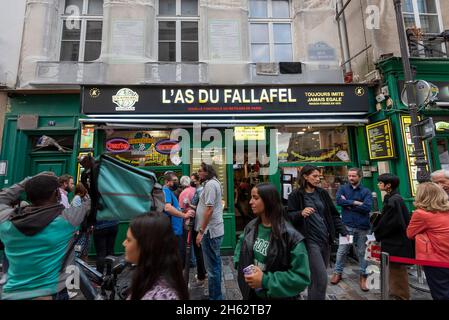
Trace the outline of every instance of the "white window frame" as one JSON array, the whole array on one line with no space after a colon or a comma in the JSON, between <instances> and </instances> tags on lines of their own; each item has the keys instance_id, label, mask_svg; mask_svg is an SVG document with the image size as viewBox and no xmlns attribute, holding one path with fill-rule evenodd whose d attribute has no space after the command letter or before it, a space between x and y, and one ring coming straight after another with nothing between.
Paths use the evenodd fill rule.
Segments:
<instances>
[{"instance_id":1,"label":"white window frame","mask_svg":"<svg viewBox=\"0 0 449 320\"><path fill-rule=\"evenodd\" d=\"M200 36L199 32L200 28L199 23L199 4L200 0L197 1L197 16L183 16L181 10L181 0L176 0L176 11L175 16L159 16L159 0L157 2L156 31L156 50L158 58L157 57L158 61L161 61L159 55L159 22L175 22L175 43L176 57L175 61L168 61L164 60L163 62L182 62L181 46L182 42L189 42L198 44L198 61L200 61L200 42L199 40ZM181 22L197 22L197 31L198 37L197 41L182 41L181 36ZM183 61L186 62L195 62L193 61ZM170 41L162 40L168 42Z\"/></svg>"},{"instance_id":2,"label":"white window frame","mask_svg":"<svg viewBox=\"0 0 449 320\"><path fill-rule=\"evenodd\" d=\"M87 15L88 9L89 0L83 0L83 7L81 11L81 16L72 16L65 12L65 8L66 0L60 0L60 13L59 42L58 61L64 62L65 61L76 61L70 60L61 60L61 55L62 45L64 41L62 38L63 34L64 24L68 18L80 21L80 36L78 58L77 62L84 62L85 49L87 28L87 22L96 21L102 22L102 29L103 27L103 16L95 15ZM101 41L100 41L102 46L102 39Z\"/></svg>"},{"instance_id":3,"label":"white window frame","mask_svg":"<svg viewBox=\"0 0 449 320\"><path fill-rule=\"evenodd\" d=\"M269 62L279 62L275 60L275 54L274 31L274 24L290 24L290 29L292 52L292 62L294 59L293 30L292 25L292 1L288 0L289 10L289 18L272 18L273 14L272 9L272 0L266 0L268 8L267 9L267 18L257 18L251 17L250 7L248 8L249 18L249 43L250 47L249 50L251 54L251 61L254 62L252 55L252 47L253 43L251 41L252 36L251 33L251 24L263 24L268 25L268 34L269 56ZM248 6L250 6L250 1L248 0Z\"/></svg>"},{"instance_id":4,"label":"white window frame","mask_svg":"<svg viewBox=\"0 0 449 320\"><path fill-rule=\"evenodd\" d=\"M433 0L435 3L436 9L436 13L420 13L419 11L418 0L411 0L412 4L413 11L414 12L409 12L405 11L405 5L403 5L403 14L411 14L413 13L414 17L415 26L417 29L421 29L421 26L420 15L427 16L436 16L438 17L438 21L439 29L438 33L440 33L444 30L443 21L441 13L440 0ZM441 51L444 52L446 51L443 43L441 46ZM426 57L425 53L424 53L419 56L423 57ZM424 47L420 46L418 46L422 48Z\"/></svg>"}]
</instances>

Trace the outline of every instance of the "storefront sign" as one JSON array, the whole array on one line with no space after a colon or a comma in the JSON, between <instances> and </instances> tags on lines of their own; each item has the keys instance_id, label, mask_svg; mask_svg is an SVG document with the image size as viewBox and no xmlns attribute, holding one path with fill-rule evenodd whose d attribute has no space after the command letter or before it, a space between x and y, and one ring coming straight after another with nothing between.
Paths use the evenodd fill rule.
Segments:
<instances>
[{"instance_id":1,"label":"storefront sign","mask_svg":"<svg viewBox=\"0 0 449 320\"><path fill-rule=\"evenodd\" d=\"M129 142L131 146L130 150L132 155L137 155L144 156L149 155L153 152L152 149L152 145L154 145L155 141L155 140L151 135L146 132L140 132L141 131L134 133L134 134L133 138L129 138L128 141Z\"/></svg>"},{"instance_id":2,"label":"storefront sign","mask_svg":"<svg viewBox=\"0 0 449 320\"><path fill-rule=\"evenodd\" d=\"M113 86L95 86L103 93L94 99L88 92L94 87L82 86L82 113L87 114L171 114L175 115L192 114L252 114L267 113L286 114L302 112L310 113L331 112L336 115L340 112L348 112L367 113L369 108L368 93L368 86L360 84L339 84L335 85L284 85L231 87L227 86L194 86L190 87L180 86L169 87L165 86L131 86L124 88Z\"/></svg>"},{"instance_id":3,"label":"storefront sign","mask_svg":"<svg viewBox=\"0 0 449 320\"><path fill-rule=\"evenodd\" d=\"M404 148L406 155L407 162L409 170L409 174L410 184L412 196L416 196L416 188L419 183L417 177L418 168L416 165L416 157L414 154L414 145L411 132L411 116L401 116L401 125L404 144ZM425 147L423 143L423 148L425 157L427 160L427 155Z\"/></svg>"},{"instance_id":4,"label":"storefront sign","mask_svg":"<svg viewBox=\"0 0 449 320\"><path fill-rule=\"evenodd\" d=\"M386 119L366 126L366 130L368 141L369 154L371 160L378 160L391 159L395 157L393 141L391 126L390 120Z\"/></svg>"},{"instance_id":5,"label":"storefront sign","mask_svg":"<svg viewBox=\"0 0 449 320\"><path fill-rule=\"evenodd\" d=\"M244 127L235 127L234 130L235 141L244 140L265 140L265 127L263 126L248 126Z\"/></svg>"},{"instance_id":6,"label":"storefront sign","mask_svg":"<svg viewBox=\"0 0 449 320\"><path fill-rule=\"evenodd\" d=\"M155 148L156 151L161 154L168 154L175 153L179 151L179 141L166 139L167 140L161 140L156 143Z\"/></svg>"},{"instance_id":7,"label":"storefront sign","mask_svg":"<svg viewBox=\"0 0 449 320\"><path fill-rule=\"evenodd\" d=\"M106 148L109 152L113 153L117 153L126 152L129 150L130 146L128 140L120 138L115 138L107 141L106 142Z\"/></svg>"}]
</instances>

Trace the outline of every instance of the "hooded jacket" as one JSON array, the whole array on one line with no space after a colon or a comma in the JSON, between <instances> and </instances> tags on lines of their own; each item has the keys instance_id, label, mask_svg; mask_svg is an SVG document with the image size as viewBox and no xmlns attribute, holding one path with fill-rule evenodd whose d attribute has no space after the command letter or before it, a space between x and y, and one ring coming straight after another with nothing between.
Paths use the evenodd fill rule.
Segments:
<instances>
[{"instance_id":1,"label":"hooded jacket","mask_svg":"<svg viewBox=\"0 0 449 320\"><path fill-rule=\"evenodd\" d=\"M74 207L66 209L59 204L38 207L30 206L18 210L11 207L10 204L19 198L20 193L24 190L24 186L28 178L0 192L0 238L5 246L5 252L9 262L8 275L8 281L3 287L2 299L31 299L43 296L53 295L66 287L66 281L70 274L70 269L65 269L67 265L73 264L74 254L73 245L74 235L90 208L90 201L86 201L81 207Z\"/></svg>"}]
</instances>

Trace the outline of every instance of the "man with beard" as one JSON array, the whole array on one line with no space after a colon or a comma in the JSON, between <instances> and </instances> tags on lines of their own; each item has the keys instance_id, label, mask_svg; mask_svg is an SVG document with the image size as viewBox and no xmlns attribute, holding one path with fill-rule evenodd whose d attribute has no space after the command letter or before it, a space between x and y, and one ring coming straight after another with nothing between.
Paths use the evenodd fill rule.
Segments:
<instances>
[{"instance_id":1,"label":"man with beard","mask_svg":"<svg viewBox=\"0 0 449 320\"><path fill-rule=\"evenodd\" d=\"M174 172L170 171L165 173L164 178L165 183L164 184L163 190L165 197L165 204L164 213L171 219L171 223L173 231L178 240L178 246L181 257L184 265L185 255L185 245L183 237L183 228L184 220L194 216L191 211L185 213L181 211L178 200L174 193L178 189L179 185L178 178Z\"/></svg>"},{"instance_id":2,"label":"man with beard","mask_svg":"<svg viewBox=\"0 0 449 320\"><path fill-rule=\"evenodd\" d=\"M370 226L369 215L372 204L372 196L370 190L365 187L361 184L362 172L359 168L351 168L348 172L348 179L349 183L342 186L338 189L336 196L336 201L338 205L342 207L342 220L350 235L352 235L358 259L360 270L359 286L362 291L368 291L366 284L367 272L366 274L367 263L364 258L366 246L367 236ZM331 279L331 283L335 285L341 280L347 254L348 254L351 244L340 244L337 253L335 268L334 273Z\"/></svg>"},{"instance_id":3,"label":"man with beard","mask_svg":"<svg viewBox=\"0 0 449 320\"><path fill-rule=\"evenodd\" d=\"M64 205L65 208L69 208L70 206L68 199L68 193L74 191L74 181L72 176L66 174L61 176L60 176L58 180L59 184L60 197L61 197L60 203Z\"/></svg>"}]
</instances>

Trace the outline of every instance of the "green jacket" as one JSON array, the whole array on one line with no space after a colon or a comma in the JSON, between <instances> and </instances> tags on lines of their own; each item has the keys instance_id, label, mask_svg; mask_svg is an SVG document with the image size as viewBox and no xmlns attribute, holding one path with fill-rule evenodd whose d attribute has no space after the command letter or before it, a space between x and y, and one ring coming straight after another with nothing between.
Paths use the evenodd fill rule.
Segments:
<instances>
[{"instance_id":1,"label":"green jacket","mask_svg":"<svg viewBox=\"0 0 449 320\"><path fill-rule=\"evenodd\" d=\"M74 240L74 235L90 208L90 201L85 202L81 207L74 207L66 209L62 206L57 204L44 207L34 207L30 206L23 209L23 213L17 220L10 217L15 214L15 210L9 205L18 198L23 189L27 179L0 192L0 238L5 246L5 252L9 262L8 275L8 281L3 287L2 299L30 299L38 297L52 295L64 289L69 276L74 276L74 270L66 267L73 264L74 258L74 248L72 244ZM43 225L42 222L45 218L49 219Z\"/></svg>"},{"instance_id":2,"label":"green jacket","mask_svg":"<svg viewBox=\"0 0 449 320\"><path fill-rule=\"evenodd\" d=\"M310 284L310 276L309 263L307 251L303 240L303 236L293 228L290 223L286 222L282 223L281 239L276 240L271 235L268 251L262 282L263 291L259 293L254 297L255 292L245 284L242 269L254 263L254 253L253 248L257 235L258 219L256 218L249 223L240 237L234 253L234 263L239 274L239 286L242 292L243 299L260 298L270 299L273 298L294 298Z\"/></svg>"}]
</instances>

